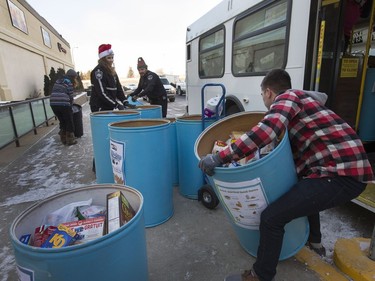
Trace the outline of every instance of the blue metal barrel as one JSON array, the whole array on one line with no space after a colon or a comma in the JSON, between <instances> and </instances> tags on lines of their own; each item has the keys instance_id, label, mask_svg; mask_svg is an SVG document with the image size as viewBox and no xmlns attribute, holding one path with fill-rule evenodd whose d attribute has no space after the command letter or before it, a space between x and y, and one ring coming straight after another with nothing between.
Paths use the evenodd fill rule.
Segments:
<instances>
[{"instance_id":1,"label":"blue metal barrel","mask_svg":"<svg viewBox=\"0 0 375 281\"><path fill-rule=\"evenodd\" d=\"M172 166L170 142L170 121L162 119L140 119L117 122L109 124L109 131L110 137L112 158L118 168L113 171L117 171L116 180L121 183L132 186L141 192L144 198L145 220L146 227L150 227L158 225L166 221L172 216L174 211L173 204L173 189L171 173Z\"/></svg>"},{"instance_id":2,"label":"blue metal barrel","mask_svg":"<svg viewBox=\"0 0 375 281\"><path fill-rule=\"evenodd\" d=\"M148 270L144 216L143 208L144 204L142 194L133 188L119 185L93 185L66 191L52 196L31 206L21 213L13 222L10 229L10 235L15 255L16 265L23 276L19 280L29 280L48 281L63 280L78 281L87 280L96 281L109 280L118 281L122 280L137 281L148 281ZM137 213L130 221L118 229L99 238L80 244L59 248L42 248L30 246L20 242L19 239L23 234L34 233L34 229L38 226L46 215L73 202L84 201L92 199L92 204L106 206L106 195L116 191L121 191Z\"/></svg>"},{"instance_id":3,"label":"blue metal barrel","mask_svg":"<svg viewBox=\"0 0 375 281\"><path fill-rule=\"evenodd\" d=\"M178 185L179 183L179 179L178 162L178 158L177 141L176 122L176 118L165 118L171 122L169 133L170 133L170 137L169 138L171 143L170 146L172 157L172 184L174 185Z\"/></svg>"},{"instance_id":4,"label":"blue metal barrel","mask_svg":"<svg viewBox=\"0 0 375 281\"><path fill-rule=\"evenodd\" d=\"M157 118L162 118L162 107L159 105L139 105L135 108L141 113L141 119L149 119L154 118L159 119Z\"/></svg>"},{"instance_id":5,"label":"blue metal barrel","mask_svg":"<svg viewBox=\"0 0 375 281\"><path fill-rule=\"evenodd\" d=\"M126 110L122 111L106 111L94 112L90 114L90 118L92 138L95 165L96 173L97 183L115 183L113 174L112 165L110 157L109 137L108 124L112 122L123 120L134 119L139 119L141 115L139 111L133 110Z\"/></svg>"},{"instance_id":6,"label":"blue metal barrel","mask_svg":"<svg viewBox=\"0 0 375 281\"><path fill-rule=\"evenodd\" d=\"M179 190L180 194L187 198L194 199L198 199L198 191L204 183L204 177L202 171L198 167L198 161L194 153L194 145L198 137L202 131L202 119L201 115L192 115L188 116L176 117L177 144L178 158L179 182ZM212 124L213 120L204 124L207 125Z\"/></svg>"},{"instance_id":7,"label":"blue metal barrel","mask_svg":"<svg viewBox=\"0 0 375 281\"><path fill-rule=\"evenodd\" d=\"M212 177L208 177L210 184L219 198L243 248L251 255L256 256L259 243L259 224L260 214L264 203L270 204L290 189L298 181L287 132L283 138L276 148L267 155L260 159L242 166L230 168L220 167L215 168L215 173ZM215 140L227 141L232 131L247 131L257 124L265 114L260 112L241 112L227 117L210 126L200 135L195 144L195 154L197 159L211 152ZM309 225L306 216L294 220L286 225L280 260L286 259L296 254L306 243L309 233Z\"/></svg>"}]
</instances>

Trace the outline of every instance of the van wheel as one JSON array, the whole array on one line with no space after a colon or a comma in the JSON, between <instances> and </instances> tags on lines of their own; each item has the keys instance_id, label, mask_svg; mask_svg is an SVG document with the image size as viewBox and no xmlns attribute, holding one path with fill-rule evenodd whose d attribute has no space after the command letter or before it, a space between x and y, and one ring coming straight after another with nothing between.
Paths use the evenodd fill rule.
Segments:
<instances>
[{"instance_id":1,"label":"van wheel","mask_svg":"<svg viewBox=\"0 0 375 281\"><path fill-rule=\"evenodd\" d=\"M175 98L169 98L170 103L171 102L174 102L175 100Z\"/></svg>"},{"instance_id":2,"label":"van wheel","mask_svg":"<svg viewBox=\"0 0 375 281\"><path fill-rule=\"evenodd\" d=\"M238 107L239 106L233 105L229 106L227 109L226 107L225 114L226 116L233 115L231 114L239 113L240 111Z\"/></svg>"},{"instance_id":3,"label":"van wheel","mask_svg":"<svg viewBox=\"0 0 375 281\"><path fill-rule=\"evenodd\" d=\"M215 193L213 189L210 185L205 185L201 187L198 192L198 200L201 201L204 206L209 209L215 209L218 204L219 204L219 200Z\"/></svg>"}]
</instances>

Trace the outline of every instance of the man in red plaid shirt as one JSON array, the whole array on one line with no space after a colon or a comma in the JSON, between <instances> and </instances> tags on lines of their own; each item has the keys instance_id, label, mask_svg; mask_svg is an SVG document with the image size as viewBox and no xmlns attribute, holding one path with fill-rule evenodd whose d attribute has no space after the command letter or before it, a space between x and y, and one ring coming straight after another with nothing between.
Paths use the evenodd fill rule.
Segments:
<instances>
[{"instance_id":1,"label":"man in red plaid shirt","mask_svg":"<svg viewBox=\"0 0 375 281\"><path fill-rule=\"evenodd\" d=\"M299 217L307 216L310 224L309 246L319 254L324 255L324 249L321 243L319 212L348 202L360 195L368 183L374 181L373 172L362 143L356 133L345 121L332 111L324 106L326 95L322 93L291 89L291 80L289 74L280 68L271 71L266 75L261 84L261 92L265 106L269 109L264 118L228 148L218 154L208 154L199 161L199 167L210 176L214 174L214 168L223 164L252 155L259 149L281 136L283 129L287 128L297 173L299 180L288 192L267 207L261 214L260 231L260 241L257 254L257 259L251 270L247 270L241 275L243 281L271 281L276 274L276 268L281 250L284 232L284 226L290 221Z\"/></svg>"}]
</instances>

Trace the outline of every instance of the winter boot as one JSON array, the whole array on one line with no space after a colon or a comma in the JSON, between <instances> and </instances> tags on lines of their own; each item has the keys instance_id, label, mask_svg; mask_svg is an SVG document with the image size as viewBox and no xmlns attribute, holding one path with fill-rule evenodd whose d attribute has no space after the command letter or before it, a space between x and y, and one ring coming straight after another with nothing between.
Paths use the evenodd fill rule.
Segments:
<instances>
[{"instance_id":1,"label":"winter boot","mask_svg":"<svg viewBox=\"0 0 375 281\"><path fill-rule=\"evenodd\" d=\"M324 246L320 243L313 243L308 241L306 244L307 248L308 247L313 251L319 255L319 256L324 257L326 256L326 250Z\"/></svg>"},{"instance_id":2,"label":"winter boot","mask_svg":"<svg viewBox=\"0 0 375 281\"><path fill-rule=\"evenodd\" d=\"M76 140L73 132L66 132L66 144L70 146L71 145L77 144L77 141Z\"/></svg>"},{"instance_id":3,"label":"winter boot","mask_svg":"<svg viewBox=\"0 0 375 281\"><path fill-rule=\"evenodd\" d=\"M61 129L58 134L59 134L61 142L65 145L66 143L66 131Z\"/></svg>"}]
</instances>

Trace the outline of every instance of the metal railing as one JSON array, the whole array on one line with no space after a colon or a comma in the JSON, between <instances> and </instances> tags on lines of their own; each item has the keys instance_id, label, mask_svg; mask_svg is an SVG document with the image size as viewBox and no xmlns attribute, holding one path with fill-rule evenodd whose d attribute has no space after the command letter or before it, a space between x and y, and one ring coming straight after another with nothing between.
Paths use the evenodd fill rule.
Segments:
<instances>
[{"instance_id":1,"label":"metal railing","mask_svg":"<svg viewBox=\"0 0 375 281\"><path fill-rule=\"evenodd\" d=\"M19 148L20 144L20 138L33 130L36 136L38 127L44 124L49 127L49 120L55 117L55 116L50 106L50 101L49 97L43 97L41 98L27 100L20 102L11 102L0 105L0 149L8 145L14 141Z\"/></svg>"}]
</instances>

